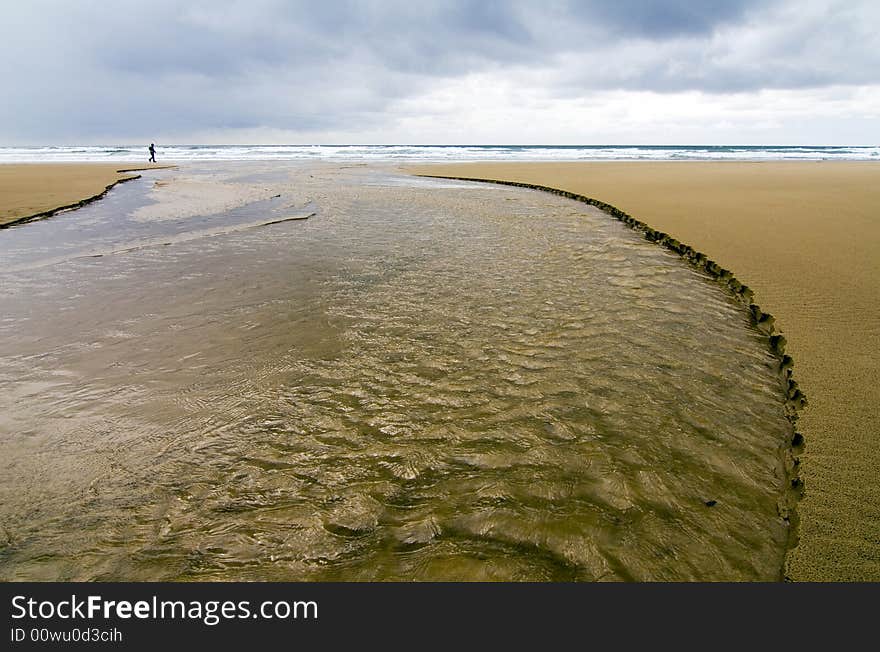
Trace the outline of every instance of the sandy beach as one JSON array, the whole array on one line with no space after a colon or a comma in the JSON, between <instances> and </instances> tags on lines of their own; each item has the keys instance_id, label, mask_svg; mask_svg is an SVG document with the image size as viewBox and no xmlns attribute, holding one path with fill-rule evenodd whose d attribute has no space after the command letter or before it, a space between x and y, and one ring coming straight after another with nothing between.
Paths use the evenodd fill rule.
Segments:
<instances>
[{"instance_id":1,"label":"sandy beach","mask_svg":"<svg viewBox=\"0 0 880 652\"><path fill-rule=\"evenodd\" d=\"M82 201L98 196L117 183L137 177L136 170L160 168L165 166L144 166L120 164L86 164L80 163L50 164L0 164L0 227L64 207L72 206Z\"/></svg>"},{"instance_id":2,"label":"sandy beach","mask_svg":"<svg viewBox=\"0 0 880 652\"><path fill-rule=\"evenodd\" d=\"M497 163L408 166L409 173L519 181L568 190L607 202L713 258L756 292L755 302L773 315L788 341L787 352L795 358L795 377L808 397L809 407L801 413L798 428L806 439L800 474L806 483L806 495L799 505L800 543L788 556L786 576L795 581L826 580L880 580L880 486L876 474L878 419L880 357L873 347L880 329L880 313L876 301L876 283L880 275L880 225L876 213L880 202L880 166L868 163L758 163L732 162L592 163ZM0 165L0 222L5 223L91 198L129 175L118 172L120 165L90 164Z\"/></svg>"},{"instance_id":3,"label":"sandy beach","mask_svg":"<svg viewBox=\"0 0 880 652\"><path fill-rule=\"evenodd\" d=\"M659 162L595 162L586 163L490 163L409 167L412 173L518 181L563 189L607 202L704 253L732 271L756 292L755 302L775 316L788 341L787 352L795 358L795 377L809 399L809 407L801 413L799 428L807 442L800 470L807 489L800 505L800 544L788 555L787 576L796 581L826 581L880 580L880 482L877 477L880 389L877 383L880 357L874 345L880 333L880 309L877 302L877 282L880 277L880 166L868 162Z\"/></svg>"}]
</instances>

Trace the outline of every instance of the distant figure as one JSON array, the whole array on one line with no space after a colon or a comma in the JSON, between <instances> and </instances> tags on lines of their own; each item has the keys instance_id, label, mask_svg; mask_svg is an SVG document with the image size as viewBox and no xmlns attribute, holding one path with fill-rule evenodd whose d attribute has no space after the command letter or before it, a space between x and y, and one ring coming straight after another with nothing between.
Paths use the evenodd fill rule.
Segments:
<instances>
[{"instance_id":1,"label":"distant figure","mask_svg":"<svg viewBox=\"0 0 880 652\"><path fill-rule=\"evenodd\" d=\"M155 163L156 162L155 155L155 146L152 142L149 147L149 151L150 155L149 162Z\"/></svg>"}]
</instances>

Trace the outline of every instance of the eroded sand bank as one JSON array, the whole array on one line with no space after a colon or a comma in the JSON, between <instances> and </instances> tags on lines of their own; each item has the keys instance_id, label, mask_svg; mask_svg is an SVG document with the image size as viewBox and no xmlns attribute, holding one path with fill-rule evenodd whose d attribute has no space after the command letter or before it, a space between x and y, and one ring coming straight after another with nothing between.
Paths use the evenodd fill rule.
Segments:
<instances>
[{"instance_id":1,"label":"eroded sand bank","mask_svg":"<svg viewBox=\"0 0 880 652\"><path fill-rule=\"evenodd\" d=\"M798 422L807 442L800 476L806 480L806 495L799 507L801 544L788 555L788 576L796 580L880 580L880 485L877 453L880 356L875 346L880 330L877 290L880 268L880 164L849 162L675 162L649 163L617 162L609 163L497 163L413 166L409 172L516 181L564 189L607 202L707 254L755 290L757 303L776 317L796 363L796 377L811 403Z\"/></svg>"}]
</instances>

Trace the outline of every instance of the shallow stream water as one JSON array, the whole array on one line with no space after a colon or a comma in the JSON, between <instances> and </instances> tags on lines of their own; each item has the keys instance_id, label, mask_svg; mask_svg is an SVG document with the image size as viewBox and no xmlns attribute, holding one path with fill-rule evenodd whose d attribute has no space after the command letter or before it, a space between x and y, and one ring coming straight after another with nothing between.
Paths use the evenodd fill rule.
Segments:
<instances>
[{"instance_id":1,"label":"shallow stream water","mask_svg":"<svg viewBox=\"0 0 880 652\"><path fill-rule=\"evenodd\" d=\"M389 168L308 164L216 163L154 173L116 188L103 200L73 212L0 232L0 580L778 580L789 530L776 509L784 484L778 453L790 435L776 363L744 308L703 275L590 206L536 191L407 177ZM191 181L205 193L205 210L176 211L174 190ZM249 200L211 212L211 184Z\"/></svg>"}]
</instances>

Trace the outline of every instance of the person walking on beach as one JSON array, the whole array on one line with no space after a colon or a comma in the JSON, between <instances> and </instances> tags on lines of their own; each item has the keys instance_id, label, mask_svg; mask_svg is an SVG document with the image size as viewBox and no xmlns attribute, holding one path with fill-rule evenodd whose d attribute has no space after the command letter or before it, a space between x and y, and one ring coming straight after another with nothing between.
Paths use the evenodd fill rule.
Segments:
<instances>
[{"instance_id":1,"label":"person walking on beach","mask_svg":"<svg viewBox=\"0 0 880 652\"><path fill-rule=\"evenodd\" d=\"M155 147L154 143L151 143L149 147L149 151L150 155L149 162L155 163L156 162L155 155Z\"/></svg>"}]
</instances>

